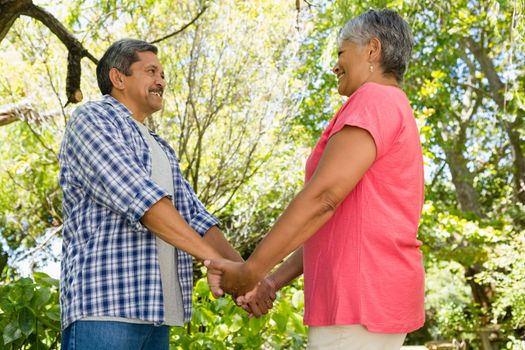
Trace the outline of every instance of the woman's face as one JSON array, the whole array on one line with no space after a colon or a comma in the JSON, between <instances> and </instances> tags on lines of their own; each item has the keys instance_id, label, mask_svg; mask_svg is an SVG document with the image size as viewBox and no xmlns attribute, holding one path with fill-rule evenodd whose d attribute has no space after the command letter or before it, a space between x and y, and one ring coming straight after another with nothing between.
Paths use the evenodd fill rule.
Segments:
<instances>
[{"instance_id":1,"label":"woman's face","mask_svg":"<svg viewBox=\"0 0 525 350\"><path fill-rule=\"evenodd\" d=\"M338 59L336 64L333 68L333 72L336 74L338 81L338 91L340 95L349 96L359 88L363 84L364 84L371 75L370 69L369 56L367 45L361 46L349 40L345 40L339 48L338 53Z\"/></svg>"}]
</instances>

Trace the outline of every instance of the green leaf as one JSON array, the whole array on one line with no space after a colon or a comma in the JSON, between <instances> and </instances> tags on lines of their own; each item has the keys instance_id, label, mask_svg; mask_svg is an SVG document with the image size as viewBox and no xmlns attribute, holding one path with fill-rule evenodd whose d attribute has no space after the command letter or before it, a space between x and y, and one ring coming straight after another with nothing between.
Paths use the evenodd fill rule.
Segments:
<instances>
[{"instance_id":1,"label":"green leaf","mask_svg":"<svg viewBox=\"0 0 525 350\"><path fill-rule=\"evenodd\" d=\"M35 324L35 316L34 314L29 308L25 307L19 313L19 318L18 316L20 331L21 329L22 333L26 336L30 335L34 330Z\"/></svg>"},{"instance_id":2,"label":"green leaf","mask_svg":"<svg viewBox=\"0 0 525 350\"><path fill-rule=\"evenodd\" d=\"M4 298L4 299L0 301L0 310L1 310L8 314L15 312L16 308L16 305L11 301L7 298Z\"/></svg>"},{"instance_id":3,"label":"green leaf","mask_svg":"<svg viewBox=\"0 0 525 350\"><path fill-rule=\"evenodd\" d=\"M18 321L14 320L11 322L4 328L3 335L4 344L8 344L18 339L22 336L22 332L19 328L18 325Z\"/></svg>"},{"instance_id":4,"label":"green leaf","mask_svg":"<svg viewBox=\"0 0 525 350\"><path fill-rule=\"evenodd\" d=\"M60 333L60 324L59 320L53 320L49 318L46 314L40 314L38 317L38 324L39 330L42 325L44 329L49 330L53 330L57 332L58 333Z\"/></svg>"},{"instance_id":5,"label":"green leaf","mask_svg":"<svg viewBox=\"0 0 525 350\"><path fill-rule=\"evenodd\" d=\"M16 282L15 286L9 291L8 298L18 306L24 306L28 305L33 296L34 292L34 285L31 279L23 278Z\"/></svg>"},{"instance_id":6,"label":"green leaf","mask_svg":"<svg viewBox=\"0 0 525 350\"><path fill-rule=\"evenodd\" d=\"M230 306L231 302L228 298L223 297L216 300L215 303L216 308L215 311L223 310Z\"/></svg>"},{"instance_id":7,"label":"green leaf","mask_svg":"<svg viewBox=\"0 0 525 350\"><path fill-rule=\"evenodd\" d=\"M41 286L54 287L58 288L59 286L59 280L57 279L52 278L48 275L46 273L40 272L35 272L33 275L35 282Z\"/></svg>"},{"instance_id":8,"label":"green leaf","mask_svg":"<svg viewBox=\"0 0 525 350\"><path fill-rule=\"evenodd\" d=\"M8 256L7 254L2 252L0 247L0 272L1 274L6 266L7 266Z\"/></svg>"},{"instance_id":9,"label":"green leaf","mask_svg":"<svg viewBox=\"0 0 525 350\"><path fill-rule=\"evenodd\" d=\"M283 332L286 330L288 318L287 314L283 313L276 313L272 315L272 319L275 321L277 328L279 332Z\"/></svg>"},{"instance_id":10,"label":"green leaf","mask_svg":"<svg viewBox=\"0 0 525 350\"><path fill-rule=\"evenodd\" d=\"M246 344L246 343L248 339L247 337L243 336L238 336L233 339L233 342L237 344Z\"/></svg>"},{"instance_id":11,"label":"green leaf","mask_svg":"<svg viewBox=\"0 0 525 350\"><path fill-rule=\"evenodd\" d=\"M195 295L201 297L206 297L210 292L209 287L205 279L202 279L198 281L197 282L194 289L194 291Z\"/></svg>"},{"instance_id":12,"label":"green leaf","mask_svg":"<svg viewBox=\"0 0 525 350\"><path fill-rule=\"evenodd\" d=\"M60 309L59 305L53 305L49 310L45 312L45 315L51 319L55 321L60 321Z\"/></svg>"},{"instance_id":13,"label":"green leaf","mask_svg":"<svg viewBox=\"0 0 525 350\"><path fill-rule=\"evenodd\" d=\"M234 317L231 317L231 324L229 327L229 332L234 333L238 332L240 330L244 327L245 323L245 319L237 314L238 315L234 315Z\"/></svg>"},{"instance_id":14,"label":"green leaf","mask_svg":"<svg viewBox=\"0 0 525 350\"><path fill-rule=\"evenodd\" d=\"M198 325L202 325L206 326L207 324L208 323L202 308L197 308L194 310L193 317L193 322L197 324Z\"/></svg>"},{"instance_id":15,"label":"green leaf","mask_svg":"<svg viewBox=\"0 0 525 350\"><path fill-rule=\"evenodd\" d=\"M292 297L292 301L291 303L294 308L302 308L304 304L304 295L303 291L299 290L294 293Z\"/></svg>"},{"instance_id":16,"label":"green leaf","mask_svg":"<svg viewBox=\"0 0 525 350\"><path fill-rule=\"evenodd\" d=\"M45 287L41 287L36 290L32 300L32 305L34 309L38 309L48 303L51 298L51 293L49 289Z\"/></svg>"}]
</instances>

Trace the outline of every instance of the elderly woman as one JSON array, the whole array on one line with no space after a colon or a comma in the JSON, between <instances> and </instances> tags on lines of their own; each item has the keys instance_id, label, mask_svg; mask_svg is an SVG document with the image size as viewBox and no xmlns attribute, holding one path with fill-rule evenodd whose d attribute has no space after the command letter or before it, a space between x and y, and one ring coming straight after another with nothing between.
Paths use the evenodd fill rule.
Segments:
<instances>
[{"instance_id":1,"label":"elderly woman","mask_svg":"<svg viewBox=\"0 0 525 350\"><path fill-rule=\"evenodd\" d=\"M264 310L266 302L270 303L275 291L304 272L305 306L304 322L309 326L309 349L399 349L407 333L420 328L424 323L424 274L417 232L423 201L424 186L422 152L417 127L406 95L400 87L413 46L413 39L408 25L396 12L389 10L375 11L371 10L347 22L339 34L338 60L333 70L337 76L339 94L349 97L325 130L307 161L305 187L294 199L245 264L226 261L207 261L210 283L215 294L226 292L242 294L259 284L259 290L239 299L244 302L256 300ZM269 276L264 279L273 267L294 250L294 254Z\"/></svg>"}]
</instances>

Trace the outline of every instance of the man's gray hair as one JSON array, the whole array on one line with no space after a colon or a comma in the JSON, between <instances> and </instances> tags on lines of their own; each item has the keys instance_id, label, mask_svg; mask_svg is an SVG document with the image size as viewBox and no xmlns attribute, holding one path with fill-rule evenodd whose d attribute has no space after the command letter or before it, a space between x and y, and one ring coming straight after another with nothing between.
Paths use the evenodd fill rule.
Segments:
<instances>
[{"instance_id":1,"label":"man's gray hair","mask_svg":"<svg viewBox=\"0 0 525 350\"><path fill-rule=\"evenodd\" d=\"M382 9L384 10L370 10L348 21L339 32L338 41L340 47L344 41L349 40L359 45L367 45L375 36L381 43L381 65L385 73L393 74L398 82L402 81L407 68L408 62L411 56L411 52L414 45L414 40L408 23L396 12L392 10Z\"/></svg>"},{"instance_id":2,"label":"man's gray hair","mask_svg":"<svg viewBox=\"0 0 525 350\"><path fill-rule=\"evenodd\" d=\"M98 86L103 95L111 93L113 86L109 76L109 71L113 68L115 68L127 76L131 75L130 65L139 60L137 52L144 52L149 51L157 54L158 50L156 46L141 40L131 39L122 39L113 43L107 50L99 62L96 69Z\"/></svg>"}]
</instances>

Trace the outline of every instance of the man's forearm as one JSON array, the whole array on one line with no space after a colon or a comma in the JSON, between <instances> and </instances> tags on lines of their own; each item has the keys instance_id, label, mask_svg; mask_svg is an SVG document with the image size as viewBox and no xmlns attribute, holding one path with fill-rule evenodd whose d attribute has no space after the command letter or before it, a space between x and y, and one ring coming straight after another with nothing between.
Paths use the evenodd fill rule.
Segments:
<instances>
[{"instance_id":1,"label":"man's forearm","mask_svg":"<svg viewBox=\"0 0 525 350\"><path fill-rule=\"evenodd\" d=\"M224 236L221 230L216 226L212 226L205 234L203 238L224 258L232 261L243 262L244 260L240 255L231 245Z\"/></svg>"},{"instance_id":2,"label":"man's forearm","mask_svg":"<svg viewBox=\"0 0 525 350\"><path fill-rule=\"evenodd\" d=\"M223 257L209 242L201 237L184 219L179 213L168 198L162 198L147 211L142 218L141 221L148 229L168 243L180 249L185 251L196 258L203 260L206 259L219 259Z\"/></svg>"}]
</instances>

